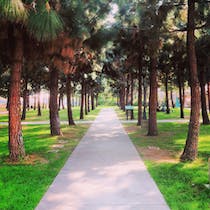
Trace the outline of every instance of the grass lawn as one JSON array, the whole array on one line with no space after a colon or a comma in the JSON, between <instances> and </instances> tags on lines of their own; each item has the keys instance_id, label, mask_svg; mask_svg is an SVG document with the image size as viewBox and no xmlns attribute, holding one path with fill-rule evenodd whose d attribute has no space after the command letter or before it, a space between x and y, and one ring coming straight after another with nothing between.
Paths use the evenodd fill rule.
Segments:
<instances>
[{"instance_id":1,"label":"grass lawn","mask_svg":"<svg viewBox=\"0 0 210 210\"><path fill-rule=\"evenodd\" d=\"M44 109L43 111L42 109L42 116L37 116L37 111L35 110L31 110L27 111L26 116L26 120L24 121L48 121L49 119L49 111L48 109ZM94 120L97 115L101 109L101 107L97 107L97 108L89 113L87 114L89 115L84 115L84 120ZM68 120L67 113L67 109L64 109L59 111L60 120L62 121L66 121ZM80 107L73 107L73 116L74 120L79 120L80 112ZM8 115L6 114L0 114L0 122L7 122L8 120Z\"/></svg>"},{"instance_id":2,"label":"grass lawn","mask_svg":"<svg viewBox=\"0 0 210 210\"><path fill-rule=\"evenodd\" d=\"M181 119L180 116L180 109L178 108L174 108L173 110L172 108L170 114L166 114L165 112L157 112L157 118L158 120L171 119ZM118 107L115 107L115 111L118 113L119 119L124 120L126 120L126 117L125 112L121 111ZM185 118L188 119L190 115L190 109L186 108L184 110ZM134 106L134 118L137 119L138 107L136 106ZM147 118L148 116L148 109L147 111Z\"/></svg>"},{"instance_id":3,"label":"grass lawn","mask_svg":"<svg viewBox=\"0 0 210 210\"><path fill-rule=\"evenodd\" d=\"M132 124L128 124L124 125L129 135L143 159L150 173L156 182L159 188L166 200L172 210L205 210L210 209L210 190L204 187L204 184L208 184L208 159L210 156L210 126L201 126L200 133L198 159L192 163L179 163L179 157L184 147L188 127L187 124L169 123L158 124L159 135L156 137L150 137L146 136L146 125L140 128Z\"/></svg>"},{"instance_id":4,"label":"grass lawn","mask_svg":"<svg viewBox=\"0 0 210 210\"><path fill-rule=\"evenodd\" d=\"M24 139L26 152L28 156L26 159L17 165L12 164L7 161L8 152L7 145L7 126L0 126L0 198L0 210L30 210L35 209L36 206L49 186L52 182L79 141L86 131L89 125L81 125L70 127L66 126L62 126L63 136L57 137L51 137L49 134L49 125L33 125L23 126Z\"/></svg>"}]
</instances>

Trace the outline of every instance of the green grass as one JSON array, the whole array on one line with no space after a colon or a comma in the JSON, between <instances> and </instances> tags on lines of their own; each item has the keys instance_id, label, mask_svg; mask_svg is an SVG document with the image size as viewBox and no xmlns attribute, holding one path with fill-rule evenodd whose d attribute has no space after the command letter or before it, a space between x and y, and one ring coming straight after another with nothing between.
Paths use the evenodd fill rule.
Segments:
<instances>
[{"instance_id":1,"label":"green grass","mask_svg":"<svg viewBox=\"0 0 210 210\"><path fill-rule=\"evenodd\" d=\"M24 121L45 121L49 120L49 111L48 109L44 109L43 111L42 109L42 116L37 116L37 111L35 110L31 110L27 111L26 116L26 120ZM94 120L97 115L101 109L101 107L97 107L96 109L88 113L88 115L84 115L84 120ZM67 113L67 109L64 109L59 111L60 120L62 121L66 121L68 120ZM73 116L74 120L79 120L80 112L80 108L78 107L74 107L73 110ZM7 114L3 114L1 115L0 116L0 122L7 122L8 120L8 116Z\"/></svg>"},{"instance_id":2,"label":"green grass","mask_svg":"<svg viewBox=\"0 0 210 210\"><path fill-rule=\"evenodd\" d=\"M153 160L149 160L145 158L145 162L148 169L166 200L172 210L205 210L210 209L210 190L203 186L208 183L208 165L207 161L210 156L210 135L209 128L210 130L210 125L208 126L201 126L198 150L198 159L191 163L183 163L179 162L175 163L159 162ZM129 135L132 140L137 147L143 148L147 148L151 146L155 147L159 147L160 149L169 151L173 154L175 158L179 157L184 147L185 142L188 128L187 124L169 123L162 123L158 125L159 135L156 137L150 137L146 136L146 128L137 128L134 125L130 124L125 125L125 127L131 127L135 128Z\"/></svg>"},{"instance_id":3,"label":"green grass","mask_svg":"<svg viewBox=\"0 0 210 210\"><path fill-rule=\"evenodd\" d=\"M168 114L164 112L157 112L157 118L158 120L167 119L181 119L180 116L180 108L173 108L175 109L171 109L170 114ZM184 110L184 114L185 118L189 118L190 114L190 110L189 108L185 108Z\"/></svg>"},{"instance_id":4,"label":"green grass","mask_svg":"<svg viewBox=\"0 0 210 210\"><path fill-rule=\"evenodd\" d=\"M49 125L32 125L23 127L24 139L25 146L27 155L35 155L42 158L42 160L37 159L33 164L26 164L26 162L22 162L17 165L12 165L7 162L6 161L8 154L7 144L8 144L7 134L8 130L6 126L0 126L0 197L0 210L30 210L34 209L53 180L77 144L88 128L88 125L82 125L70 127L66 126L62 126L63 136L57 137L51 137L49 134ZM57 150L57 152L53 152L52 145L59 144L59 140L65 141L64 147Z\"/></svg>"},{"instance_id":5,"label":"green grass","mask_svg":"<svg viewBox=\"0 0 210 210\"><path fill-rule=\"evenodd\" d=\"M173 110L172 108L170 114L168 114L164 112L157 112L157 118L158 120L171 119L181 119L180 116L180 109L178 108L174 108ZM115 107L115 110L118 114L119 119L124 120L126 120L126 117L125 112L121 111L118 107ZM185 118L188 119L190 115L190 110L189 108L185 108L184 110ZM136 106L134 106L134 118L137 119L138 107ZM148 109L147 111L147 118L148 116Z\"/></svg>"}]
</instances>

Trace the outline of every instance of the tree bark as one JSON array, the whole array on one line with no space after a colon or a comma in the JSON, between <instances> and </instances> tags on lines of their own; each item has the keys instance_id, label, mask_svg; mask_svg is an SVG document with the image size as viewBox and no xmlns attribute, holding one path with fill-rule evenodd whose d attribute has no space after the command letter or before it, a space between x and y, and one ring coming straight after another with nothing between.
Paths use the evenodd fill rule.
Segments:
<instances>
[{"instance_id":1,"label":"tree bark","mask_svg":"<svg viewBox=\"0 0 210 210\"><path fill-rule=\"evenodd\" d=\"M195 21L194 19L195 15L195 0L188 0L188 17L187 38L187 50L189 66L190 73L190 77L191 99L191 109L189 126L188 133L184 150L180 158L182 162L183 161L192 161L196 159L197 155L198 138L199 134L200 122L199 124L200 110L200 94L198 77L197 66L197 61L195 49L195 35L194 37Z\"/></svg>"},{"instance_id":2,"label":"tree bark","mask_svg":"<svg viewBox=\"0 0 210 210\"><path fill-rule=\"evenodd\" d=\"M90 112L90 91L88 91L87 101L88 105L88 112Z\"/></svg>"},{"instance_id":3,"label":"tree bark","mask_svg":"<svg viewBox=\"0 0 210 210\"><path fill-rule=\"evenodd\" d=\"M33 109L36 110L36 95L34 95L34 105Z\"/></svg>"},{"instance_id":4,"label":"tree bark","mask_svg":"<svg viewBox=\"0 0 210 210\"><path fill-rule=\"evenodd\" d=\"M201 97L201 102L202 114L203 124L205 125L210 124L210 123L207 110L206 98L206 94L205 85L206 84L205 77L205 71L202 69L200 72L200 81Z\"/></svg>"},{"instance_id":5,"label":"tree bark","mask_svg":"<svg viewBox=\"0 0 210 210\"><path fill-rule=\"evenodd\" d=\"M82 86L81 90L81 94L80 107L80 119L84 119L84 81L83 80L81 86Z\"/></svg>"},{"instance_id":6,"label":"tree bark","mask_svg":"<svg viewBox=\"0 0 210 210\"><path fill-rule=\"evenodd\" d=\"M210 114L210 81L207 83L208 87L207 85L208 91L207 89L208 97L208 102L209 112Z\"/></svg>"},{"instance_id":7,"label":"tree bark","mask_svg":"<svg viewBox=\"0 0 210 210\"><path fill-rule=\"evenodd\" d=\"M131 96L130 103L132 107L133 105L133 99L134 85L134 81L132 72L130 77L131 81L131 86L130 84L131 88L131 94L130 92ZM134 110L131 110L131 120L135 119L134 118Z\"/></svg>"},{"instance_id":8,"label":"tree bark","mask_svg":"<svg viewBox=\"0 0 210 210\"><path fill-rule=\"evenodd\" d=\"M24 85L23 100L22 115L21 120L25 120L26 118L26 113L27 105L27 101L28 87L28 80L26 77L24 83L25 87Z\"/></svg>"},{"instance_id":9,"label":"tree bark","mask_svg":"<svg viewBox=\"0 0 210 210\"><path fill-rule=\"evenodd\" d=\"M175 106L173 98L173 90L171 88L170 95L172 108L175 108Z\"/></svg>"},{"instance_id":10,"label":"tree bark","mask_svg":"<svg viewBox=\"0 0 210 210\"><path fill-rule=\"evenodd\" d=\"M84 87L85 93L84 92L85 97L85 115L88 115L88 103L87 90L87 84L85 84L85 89Z\"/></svg>"},{"instance_id":11,"label":"tree bark","mask_svg":"<svg viewBox=\"0 0 210 210\"><path fill-rule=\"evenodd\" d=\"M25 157L25 151L22 133L21 120L21 103L20 99L21 81L21 77L23 58L23 41L22 32L17 29L12 28L16 31L12 31L15 33L9 34L9 36L12 36L14 42L13 51L13 63L11 66L11 78L10 82L9 101L9 145L8 143L9 151L9 157L11 161L17 161L20 159Z\"/></svg>"},{"instance_id":12,"label":"tree bark","mask_svg":"<svg viewBox=\"0 0 210 210\"><path fill-rule=\"evenodd\" d=\"M183 104L183 110L185 106L185 86L183 81L182 88L182 96L183 100L182 98Z\"/></svg>"},{"instance_id":13,"label":"tree bark","mask_svg":"<svg viewBox=\"0 0 210 210\"><path fill-rule=\"evenodd\" d=\"M9 111L9 92L8 90L7 97L6 110Z\"/></svg>"},{"instance_id":14,"label":"tree bark","mask_svg":"<svg viewBox=\"0 0 210 210\"><path fill-rule=\"evenodd\" d=\"M130 96L130 74L127 74L127 82L126 80L127 84L126 89L126 93L125 97L126 105L130 105L129 94Z\"/></svg>"},{"instance_id":15,"label":"tree bark","mask_svg":"<svg viewBox=\"0 0 210 210\"><path fill-rule=\"evenodd\" d=\"M94 110L95 109L94 102L94 92L92 88L91 93L91 109Z\"/></svg>"},{"instance_id":16,"label":"tree bark","mask_svg":"<svg viewBox=\"0 0 210 210\"><path fill-rule=\"evenodd\" d=\"M37 95L37 111L38 109L37 115L40 116L42 115L41 110L40 96L41 89L39 88Z\"/></svg>"},{"instance_id":17,"label":"tree bark","mask_svg":"<svg viewBox=\"0 0 210 210\"><path fill-rule=\"evenodd\" d=\"M61 93L59 95L59 99L58 110L60 111L61 110L61 106L62 98L63 97Z\"/></svg>"},{"instance_id":18,"label":"tree bark","mask_svg":"<svg viewBox=\"0 0 210 210\"><path fill-rule=\"evenodd\" d=\"M184 118L184 114L183 103L182 88L182 84L181 80L180 69L178 69L178 79L179 93L180 107L180 118Z\"/></svg>"},{"instance_id":19,"label":"tree bark","mask_svg":"<svg viewBox=\"0 0 210 210\"><path fill-rule=\"evenodd\" d=\"M120 89L120 106L121 110L125 111L125 88L123 84Z\"/></svg>"},{"instance_id":20,"label":"tree bark","mask_svg":"<svg viewBox=\"0 0 210 210\"><path fill-rule=\"evenodd\" d=\"M143 91L144 96L142 97L144 97L143 112L143 119L146 120L147 120L146 107L147 109L147 88L146 81L143 81L143 89L144 93Z\"/></svg>"},{"instance_id":21,"label":"tree bark","mask_svg":"<svg viewBox=\"0 0 210 210\"><path fill-rule=\"evenodd\" d=\"M166 72L165 77L165 92L166 96L165 94L166 100L166 113L169 114L170 114L169 100L168 93L168 75Z\"/></svg>"},{"instance_id":22,"label":"tree bark","mask_svg":"<svg viewBox=\"0 0 210 210\"><path fill-rule=\"evenodd\" d=\"M142 124L142 56L139 56L139 62L138 77L138 117L137 126L141 126Z\"/></svg>"},{"instance_id":23,"label":"tree bark","mask_svg":"<svg viewBox=\"0 0 210 210\"><path fill-rule=\"evenodd\" d=\"M50 124L51 134L52 136L61 135L60 124L60 122L58 110L58 85L59 73L57 69L53 67L52 66L50 73L50 99L49 103L50 115Z\"/></svg>"},{"instance_id":24,"label":"tree bark","mask_svg":"<svg viewBox=\"0 0 210 210\"><path fill-rule=\"evenodd\" d=\"M68 73L66 80L66 87L67 103L68 117L68 121L69 125L75 125L75 123L73 119L73 116L71 102L72 89L71 84L71 78L69 74Z\"/></svg>"},{"instance_id":25,"label":"tree bark","mask_svg":"<svg viewBox=\"0 0 210 210\"><path fill-rule=\"evenodd\" d=\"M151 55L151 61L150 78L150 87L149 104L149 114L148 131L148 136L154 136L158 135L157 124L157 118L156 114L157 110L157 85L158 87L157 80L157 57L153 55L152 57Z\"/></svg>"}]
</instances>

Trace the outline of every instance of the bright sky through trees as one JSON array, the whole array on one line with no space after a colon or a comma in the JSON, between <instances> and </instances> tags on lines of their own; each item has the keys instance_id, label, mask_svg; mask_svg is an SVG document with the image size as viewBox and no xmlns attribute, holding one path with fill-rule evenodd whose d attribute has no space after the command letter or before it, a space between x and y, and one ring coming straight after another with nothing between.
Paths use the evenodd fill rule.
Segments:
<instances>
[{"instance_id":1,"label":"bright sky through trees","mask_svg":"<svg viewBox=\"0 0 210 210\"><path fill-rule=\"evenodd\" d=\"M107 17L104 21L105 25L109 26L109 27L115 23L116 21L115 16L116 14L119 10L118 5L114 3L112 3L111 6L111 10Z\"/></svg>"}]
</instances>

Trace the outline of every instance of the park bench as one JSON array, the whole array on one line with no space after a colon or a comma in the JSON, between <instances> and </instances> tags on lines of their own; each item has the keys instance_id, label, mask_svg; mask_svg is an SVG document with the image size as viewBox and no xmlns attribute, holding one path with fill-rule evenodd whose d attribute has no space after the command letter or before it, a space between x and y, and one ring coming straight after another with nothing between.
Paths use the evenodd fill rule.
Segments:
<instances>
[{"instance_id":1,"label":"park bench","mask_svg":"<svg viewBox=\"0 0 210 210\"><path fill-rule=\"evenodd\" d=\"M130 114L130 118L131 120L133 109L134 111L134 107L130 105L127 105L125 106L126 116L127 121Z\"/></svg>"}]
</instances>

